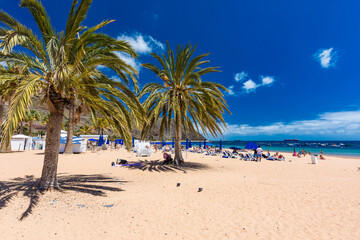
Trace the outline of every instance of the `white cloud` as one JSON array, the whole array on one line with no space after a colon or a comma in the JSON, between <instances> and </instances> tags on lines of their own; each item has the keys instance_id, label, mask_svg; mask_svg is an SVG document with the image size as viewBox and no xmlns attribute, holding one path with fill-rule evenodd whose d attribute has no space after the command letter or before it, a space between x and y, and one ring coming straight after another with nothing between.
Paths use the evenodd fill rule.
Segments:
<instances>
[{"instance_id":1,"label":"white cloud","mask_svg":"<svg viewBox=\"0 0 360 240\"><path fill-rule=\"evenodd\" d=\"M123 34L117 37L118 40L123 40L129 43L138 54L148 54L151 52L162 51L165 49L165 45L160 42L152 37L151 36L143 35L140 33L134 33L136 34L129 35Z\"/></svg>"},{"instance_id":2,"label":"white cloud","mask_svg":"<svg viewBox=\"0 0 360 240\"><path fill-rule=\"evenodd\" d=\"M314 56L320 63L323 68L328 68L332 66L335 66L335 62L336 52L332 50L334 49L332 48L328 48L330 49L320 49L316 52Z\"/></svg>"},{"instance_id":3,"label":"white cloud","mask_svg":"<svg viewBox=\"0 0 360 240\"><path fill-rule=\"evenodd\" d=\"M249 80L245 82L244 81L243 88L249 92L250 91L255 90L258 86L255 82L250 79L251 80Z\"/></svg>"},{"instance_id":4,"label":"white cloud","mask_svg":"<svg viewBox=\"0 0 360 240\"><path fill-rule=\"evenodd\" d=\"M276 80L272 77L268 76L264 76L260 77L262 78L262 85L267 85L271 84Z\"/></svg>"},{"instance_id":5,"label":"white cloud","mask_svg":"<svg viewBox=\"0 0 360 240\"><path fill-rule=\"evenodd\" d=\"M164 51L165 47L165 45L151 36L141 34L141 33L136 32L135 34L129 35L123 34L117 37L118 40L122 40L128 42L137 53L142 55L146 55L152 52L160 52ZM115 53L123 60L128 64L133 67L138 71L140 71L141 63L126 53L120 52Z\"/></svg>"},{"instance_id":6,"label":"white cloud","mask_svg":"<svg viewBox=\"0 0 360 240\"><path fill-rule=\"evenodd\" d=\"M230 95L235 95L234 89L234 85L232 85L228 87L228 91L227 94Z\"/></svg>"},{"instance_id":7,"label":"white cloud","mask_svg":"<svg viewBox=\"0 0 360 240\"><path fill-rule=\"evenodd\" d=\"M132 57L126 53L120 52L116 52L116 56L117 54L119 58L120 58L126 63L134 68L138 71L140 70L140 62L136 60Z\"/></svg>"},{"instance_id":8,"label":"white cloud","mask_svg":"<svg viewBox=\"0 0 360 240\"><path fill-rule=\"evenodd\" d=\"M244 89L249 93L253 91L257 88L262 86L271 85L275 80L275 78L270 76L261 76L260 78L262 83L258 84L254 82L254 81L250 79L247 81L243 83L243 89Z\"/></svg>"},{"instance_id":9,"label":"white cloud","mask_svg":"<svg viewBox=\"0 0 360 240\"><path fill-rule=\"evenodd\" d=\"M248 75L249 74L243 71L239 73L236 73L234 76L235 81L237 82L245 80Z\"/></svg>"},{"instance_id":10,"label":"white cloud","mask_svg":"<svg viewBox=\"0 0 360 240\"><path fill-rule=\"evenodd\" d=\"M360 136L360 110L355 111L330 112L319 114L317 119L293 121L288 123L280 122L276 122L268 125L258 126L253 126L246 124L228 124L228 128L224 135L229 136L255 136L262 135L267 136L283 134L285 135L304 136L330 136L340 138L355 136Z\"/></svg>"}]
</instances>

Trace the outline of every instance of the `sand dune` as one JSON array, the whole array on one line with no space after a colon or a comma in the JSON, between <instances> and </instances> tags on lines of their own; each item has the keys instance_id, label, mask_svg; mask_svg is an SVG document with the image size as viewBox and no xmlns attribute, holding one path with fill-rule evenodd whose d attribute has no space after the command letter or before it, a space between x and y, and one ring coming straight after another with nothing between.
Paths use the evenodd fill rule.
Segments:
<instances>
[{"instance_id":1,"label":"sand dune","mask_svg":"<svg viewBox=\"0 0 360 240\"><path fill-rule=\"evenodd\" d=\"M42 152L28 152L0 154L0 239L192 239L360 239L360 160L356 159L332 157L315 165L310 164L310 156L299 159L286 154L287 160L283 162L262 161L261 163L219 158L192 153L188 153L187 162L191 162L190 166L182 168L161 165L162 155L158 153L149 158L137 158L130 153L123 151L105 151L70 156L60 155L58 172L62 188L61 192L55 191L35 195L30 186L40 176L43 159ZM121 157L132 162L142 161L143 167L111 167L111 162ZM198 192L199 187L203 188L203 192ZM176 183L181 183L181 187L176 187Z\"/></svg>"}]
</instances>

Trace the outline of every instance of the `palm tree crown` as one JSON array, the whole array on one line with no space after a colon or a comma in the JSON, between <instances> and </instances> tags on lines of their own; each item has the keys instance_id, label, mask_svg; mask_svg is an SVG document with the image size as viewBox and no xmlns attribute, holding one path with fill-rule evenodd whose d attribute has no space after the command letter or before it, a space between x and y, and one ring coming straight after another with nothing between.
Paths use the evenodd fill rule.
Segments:
<instances>
[{"instance_id":1,"label":"palm tree crown","mask_svg":"<svg viewBox=\"0 0 360 240\"><path fill-rule=\"evenodd\" d=\"M230 113L223 94L221 90L228 91L225 87L219 83L213 82L202 81L202 76L208 73L215 72L219 72L218 67L212 67L202 68L202 64L210 62L202 59L210 54L204 54L193 57L194 52L196 47L189 45L183 47L177 46L176 56L167 43L167 52L162 57L154 53L151 55L160 63L161 69L153 64L143 64L144 67L154 72L162 80L164 84L152 83L145 85L140 94L140 97L149 94L143 105L148 114L149 123L143 128L143 137L157 121L161 116L160 134L162 138L164 131L170 130L171 121L175 119L175 137L177 144L175 146L175 162L178 164L183 161L180 150L181 130L183 127L185 132L192 131L201 131L216 136L222 133L222 128L226 126L223 116L225 111Z\"/></svg>"}]
</instances>

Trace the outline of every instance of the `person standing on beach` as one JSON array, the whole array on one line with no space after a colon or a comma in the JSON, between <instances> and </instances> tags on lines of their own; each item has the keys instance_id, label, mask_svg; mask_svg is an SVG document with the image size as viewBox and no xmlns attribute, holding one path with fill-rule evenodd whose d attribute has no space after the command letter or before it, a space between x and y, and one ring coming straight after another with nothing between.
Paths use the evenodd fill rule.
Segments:
<instances>
[{"instance_id":1,"label":"person standing on beach","mask_svg":"<svg viewBox=\"0 0 360 240\"><path fill-rule=\"evenodd\" d=\"M259 145L257 149L256 148L257 156L257 161L261 161L262 153L263 150L262 149L260 145Z\"/></svg>"}]
</instances>

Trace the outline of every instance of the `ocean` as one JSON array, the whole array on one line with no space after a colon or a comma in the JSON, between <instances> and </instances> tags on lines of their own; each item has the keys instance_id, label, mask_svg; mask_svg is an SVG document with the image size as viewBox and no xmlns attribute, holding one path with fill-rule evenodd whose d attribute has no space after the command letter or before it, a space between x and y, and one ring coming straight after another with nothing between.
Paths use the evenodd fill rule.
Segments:
<instances>
[{"instance_id":1,"label":"ocean","mask_svg":"<svg viewBox=\"0 0 360 240\"><path fill-rule=\"evenodd\" d=\"M360 157L360 141L299 141L295 142L275 141L253 141L254 144L260 145L263 150L266 151L293 152L295 147L296 153L303 149L307 152L309 151L313 154L320 154L321 150L323 150L324 155L330 155L350 157ZM222 141L223 148L237 147L244 148L250 141L235 141ZM220 141L210 141L214 146L218 146Z\"/></svg>"}]
</instances>

